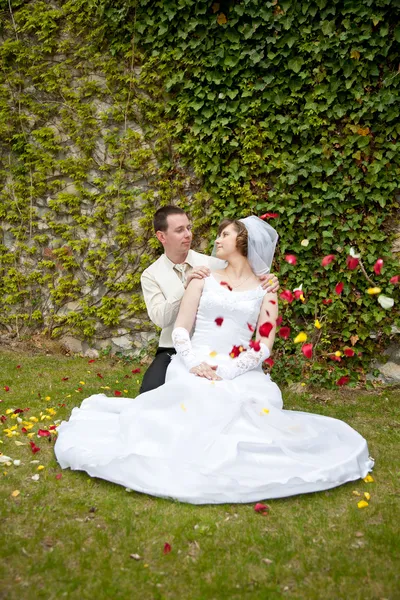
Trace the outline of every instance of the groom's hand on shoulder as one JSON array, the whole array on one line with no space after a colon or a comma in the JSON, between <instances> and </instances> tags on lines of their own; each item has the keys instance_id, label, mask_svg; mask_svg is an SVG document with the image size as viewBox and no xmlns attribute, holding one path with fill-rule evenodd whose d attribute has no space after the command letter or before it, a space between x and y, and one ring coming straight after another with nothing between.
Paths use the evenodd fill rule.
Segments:
<instances>
[{"instance_id":1,"label":"groom's hand on shoulder","mask_svg":"<svg viewBox=\"0 0 400 600\"><path fill-rule=\"evenodd\" d=\"M199 267L194 267L187 277L185 287L187 287L191 280L194 279L203 279L207 277L211 274L211 272L209 268L205 266L197 266Z\"/></svg>"},{"instance_id":2,"label":"groom's hand on shoulder","mask_svg":"<svg viewBox=\"0 0 400 600\"><path fill-rule=\"evenodd\" d=\"M265 290L269 293L277 293L280 288L279 280L278 279L276 275L270 274L264 274L266 275L262 275L259 277L261 284L262 288Z\"/></svg>"}]
</instances>

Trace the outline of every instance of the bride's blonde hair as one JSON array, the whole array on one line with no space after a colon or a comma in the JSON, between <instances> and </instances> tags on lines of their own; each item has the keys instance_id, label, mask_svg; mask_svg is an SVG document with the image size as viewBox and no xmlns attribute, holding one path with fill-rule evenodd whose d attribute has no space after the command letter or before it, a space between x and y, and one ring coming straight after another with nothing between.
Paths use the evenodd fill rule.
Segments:
<instances>
[{"instance_id":1,"label":"bride's blonde hair","mask_svg":"<svg viewBox=\"0 0 400 600\"><path fill-rule=\"evenodd\" d=\"M220 224L218 230L218 237L226 227L232 224L237 232L236 246L238 250L243 256L247 257L248 253L248 233L246 228L244 224L238 220L230 219L224 219Z\"/></svg>"}]
</instances>

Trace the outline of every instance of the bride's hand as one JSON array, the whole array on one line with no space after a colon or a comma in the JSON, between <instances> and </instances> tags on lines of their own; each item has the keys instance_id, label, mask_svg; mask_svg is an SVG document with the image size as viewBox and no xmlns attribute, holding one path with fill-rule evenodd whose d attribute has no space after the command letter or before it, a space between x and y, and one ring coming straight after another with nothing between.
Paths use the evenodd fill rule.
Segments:
<instances>
[{"instance_id":1,"label":"bride's hand","mask_svg":"<svg viewBox=\"0 0 400 600\"><path fill-rule=\"evenodd\" d=\"M203 362L197 366L190 369L190 372L197 376L206 378L210 380L222 380L216 373L217 366L211 366L204 362Z\"/></svg>"},{"instance_id":2,"label":"bride's hand","mask_svg":"<svg viewBox=\"0 0 400 600\"><path fill-rule=\"evenodd\" d=\"M210 276L211 272L209 268L205 266L200 266L193 268L193 269L189 274L186 279L185 288L186 288L192 279L203 279Z\"/></svg>"},{"instance_id":3,"label":"bride's hand","mask_svg":"<svg viewBox=\"0 0 400 600\"><path fill-rule=\"evenodd\" d=\"M270 274L265 274L267 275L263 275L259 276L260 281L263 289L270 293L275 293L279 290L280 286L279 281L276 275Z\"/></svg>"}]
</instances>

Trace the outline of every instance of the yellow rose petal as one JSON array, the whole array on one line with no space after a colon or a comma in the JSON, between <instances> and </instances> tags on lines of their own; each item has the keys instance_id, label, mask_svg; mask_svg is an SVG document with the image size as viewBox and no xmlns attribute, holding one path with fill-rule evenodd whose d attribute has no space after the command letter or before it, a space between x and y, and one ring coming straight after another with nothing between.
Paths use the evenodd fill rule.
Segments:
<instances>
[{"instance_id":1,"label":"yellow rose petal","mask_svg":"<svg viewBox=\"0 0 400 600\"><path fill-rule=\"evenodd\" d=\"M372 295L380 294L381 290L381 288L377 287L372 287L367 289L367 294Z\"/></svg>"},{"instance_id":2,"label":"yellow rose petal","mask_svg":"<svg viewBox=\"0 0 400 600\"><path fill-rule=\"evenodd\" d=\"M335 356L340 357L342 356L342 353L340 351L336 351L335 354Z\"/></svg>"},{"instance_id":3,"label":"yellow rose petal","mask_svg":"<svg viewBox=\"0 0 400 600\"><path fill-rule=\"evenodd\" d=\"M51 400L51 397L50 396L46 396L45 399L47 401Z\"/></svg>"},{"instance_id":4,"label":"yellow rose petal","mask_svg":"<svg viewBox=\"0 0 400 600\"><path fill-rule=\"evenodd\" d=\"M361 496L361 495L357 490L353 490L352 493L354 496Z\"/></svg>"},{"instance_id":5,"label":"yellow rose petal","mask_svg":"<svg viewBox=\"0 0 400 600\"><path fill-rule=\"evenodd\" d=\"M126 389L123 390L124 393L128 393L128 390Z\"/></svg>"},{"instance_id":6,"label":"yellow rose petal","mask_svg":"<svg viewBox=\"0 0 400 600\"><path fill-rule=\"evenodd\" d=\"M363 500L359 501L357 505L359 509L364 508L368 506L368 502L367 502Z\"/></svg>"},{"instance_id":7,"label":"yellow rose petal","mask_svg":"<svg viewBox=\"0 0 400 600\"><path fill-rule=\"evenodd\" d=\"M180 406L183 411L186 411L187 410L184 404L182 403L181 402Z\"/></svg>"},{"instance_id":8,"label":"yellow rose petal","mask_svg":"<svg viewBox=\"0 0 400 600\"><path fill-rule=\"evenodd\" d=\"M209 354L209 356L213 358L213 357L217 356L218 353L215 351L211 351Z\"/></svg>"},{"instance_id":9,"label":"yellow rose petal","mask_svg":"<svg viewBox=\"0 0 400 600\"><path fill-rule=\"evenodd\" d=\"M303 332L302 332L298 334L294 340L294 342L295 344L305 342L307 339L307 334Z\"/></svg>"},{"instance_id":10,"label":"yellow rose petal","mask_svg":"<svg viewBox=\"0 0 400 600\"><path fill-rule=\"evenodd\" d=\"M370 475L368 475L362 480L367 483L374 482L374 480L372 476Z\"/></svg>"},{"instance_id":11,"label":"yellow rose petal","mask_svg":"<svg viewBox=\"0 0 400 600\"><path fill-rule=\"evenodd\" d=\"M322 326L318 319L316 321L315 319L314 326L318 329L320 329Z\"/></svg>"},{"instance_id":12,"label":"yellow rose petal","mask_svg":"<svg viewBox=\"0 0 400 600\"><path fill-rule=\"evenodd\" d=\"M364 492L364 497L367 498L365 499L369 501L371 497L370 493L366 492Z\"/></svg>"},{"instance_id":13,"label":"yellow rose petal","mask_svg":"<svg viewBox=\"0 0 400 600\"><path fill-rule=\"evenodd\" d=\"M262 413L267 414L271 411L270 410L266 408L263 408L262 411Z\"/></svg>"},{"instance_id":14,"label":"yellow rose petal","mask_svg":"<svg viewBox=\"0 0 400 600\"><path fill-rule=\"evenodd\" d=\"M15 498L16 497L20 495L20 491L18 490L14 490L11 494L11 496Z\"/></svg>"},{"instance_id":15,"label":"yellow rose petal","mask_svg":"<svg viewBox=\"0 0 400 600\"><path fill-rule=\"evenodd\" d=\"M43 470L45 467L43 465L39 465L37 468L38 471Z\"/></svg>"}]
</instances>

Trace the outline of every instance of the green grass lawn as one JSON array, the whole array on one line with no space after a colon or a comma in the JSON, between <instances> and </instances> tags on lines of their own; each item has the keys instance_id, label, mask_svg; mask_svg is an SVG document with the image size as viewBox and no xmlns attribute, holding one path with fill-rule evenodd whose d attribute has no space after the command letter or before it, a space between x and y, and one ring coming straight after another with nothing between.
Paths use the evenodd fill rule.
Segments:
<instances>
[{"instance_id":1,"label":"green grass lawn","mask_svg":"<svg viewBox=\"0 0 400 600\"><path fill-rule=\"evenodd\" d=\"M284 392L285 408L309 411L343 419L360 432L368 441L370 452L376 461L372 482L357 481L326 492L269 501L270 511L267 517L256 513L253 505L192 506L139 494L79 472L61 471L53 454L54 437L38 437L37 432L69 417L71 410L90 394L97 392L137 396L141 375L131 373L138 365L104 358L91 363L78 357L11 354L3 352L0 356L0 414L8 417L1 425L0 452L21 464L1 464L0 553L0 598L10 600L25 599L183 599L187 600L252 599L389 599L400 598L399 524L400 520L399 407L400 394L398 390L311 392L298 396ZM361 509L356 506L366 492L370 494L368 506ZM41 449L36 453L31 452L30 440ZM164 554L164 543L171 544L171 553ZM6 412L19 408L28 410L21 413Z\"/></svg>"}]
</instances>

